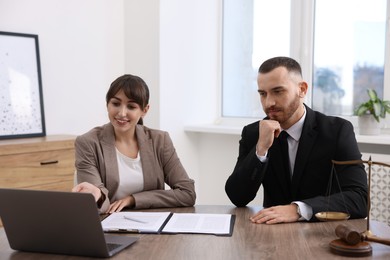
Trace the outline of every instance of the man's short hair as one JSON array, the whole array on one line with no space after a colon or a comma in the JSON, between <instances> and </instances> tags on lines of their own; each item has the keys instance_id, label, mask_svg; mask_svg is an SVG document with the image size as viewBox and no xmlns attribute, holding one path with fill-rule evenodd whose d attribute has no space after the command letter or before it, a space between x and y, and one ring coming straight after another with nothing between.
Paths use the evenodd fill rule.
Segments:
<instances>
[{"instance_id":1,"label":"man's short hair","mask_svg":"<svg viewBox=\"0 0 390 260\"><path fill-rule=\"evenodd\" d=\"M302 75L302 70L300 64L295 60L291 58L287 57L280 56L278 57L271 58L263 62L260 66L258 72L261 73L267 73L279 67L285 67L289 72L293 72L298 73L301 77Z\"/></svg>"}]
</instances>

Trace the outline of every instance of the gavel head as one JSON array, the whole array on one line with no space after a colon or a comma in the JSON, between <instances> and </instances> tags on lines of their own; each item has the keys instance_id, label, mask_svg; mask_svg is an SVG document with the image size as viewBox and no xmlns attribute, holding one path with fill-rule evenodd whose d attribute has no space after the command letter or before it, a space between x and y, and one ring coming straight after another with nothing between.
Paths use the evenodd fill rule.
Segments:
<instances>
[{"instance_id":1,"label":"gavel head","mask_svg":"<svg viewBox=\"0 0 390 260\"><path fill-rule=\"evenodd\" d=\"M362 237L360 233L356 231L352 230L345 225L341 225L343 224L336 226L335 232L338 238L339 237L340 238L345 242L350 245L355 245L362 241Z\"/></svg>"}]
</instances>

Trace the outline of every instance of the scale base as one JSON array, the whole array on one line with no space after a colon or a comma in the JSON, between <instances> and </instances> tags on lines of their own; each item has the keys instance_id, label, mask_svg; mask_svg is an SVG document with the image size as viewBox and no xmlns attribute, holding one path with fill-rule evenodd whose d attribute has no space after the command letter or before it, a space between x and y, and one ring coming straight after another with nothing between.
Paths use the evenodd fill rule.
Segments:
<instances>
[{"instance_id":1,"label":"scale base","mask_svg":"<svg viewBox=\"0 0 390 260\"><path fill-rule=\"evenodd\" d=\"M345 242L341 239L337 239L330 242L330 248L333 253L344 256L359 257L368 256L372 255L372 249L371 245L367 242L363 241L355 245L350 245Z\"/></svg>"},{"instance_id":2,"label":"scale base","mask_svg":"<svg viewBox=\"0 0 390 260\"><path fill-rule=\"evenodd\" d=\"M333 212L327 211L325 212L319 212L315 214L315 216L318 220L323 221L335 221L346 220L350 218L350 216L348 213L340 212Z\"/></svg>"}]
</instances>

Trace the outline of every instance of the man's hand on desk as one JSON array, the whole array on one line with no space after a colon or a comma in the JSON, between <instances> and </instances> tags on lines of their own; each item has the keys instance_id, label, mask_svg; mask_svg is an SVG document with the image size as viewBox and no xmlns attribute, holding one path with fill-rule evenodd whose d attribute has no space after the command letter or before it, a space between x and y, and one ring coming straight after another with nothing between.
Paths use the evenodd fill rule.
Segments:
<instances>
[{"instance_id":1,"label":"man's hand on desk","mask_svg":"<svg viewBox=\"0 0 390 260\"><path fill-rule=\"evenodd\" d=\"M300 217L297 212L297 205L295 204L291 204L287 205L281 206L276 206L268 208L265 208L261 210L249 219L254 223L259 224L265 223L266 224L273 224L290 222L294 222L298 221Z\"/></svg>"}]
</instances>

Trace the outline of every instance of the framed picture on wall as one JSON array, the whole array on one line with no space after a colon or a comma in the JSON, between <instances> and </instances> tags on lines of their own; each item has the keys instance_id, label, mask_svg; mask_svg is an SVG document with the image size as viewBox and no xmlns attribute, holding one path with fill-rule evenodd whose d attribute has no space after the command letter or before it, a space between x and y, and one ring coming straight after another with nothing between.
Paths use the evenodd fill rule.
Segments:
<instances>
[{"instance_id":1,"label":"framed picture on wall","mask_svg":"<svg viewBox=\"0 0 390 260\"><path fill-rule=\"evenodd\" d=\"M45 136L45 126L42 87L40 61L38 39L38 35L8 32L4 32L0 31L0 139L6 139Z\"/></svg>"}]
</instances>

